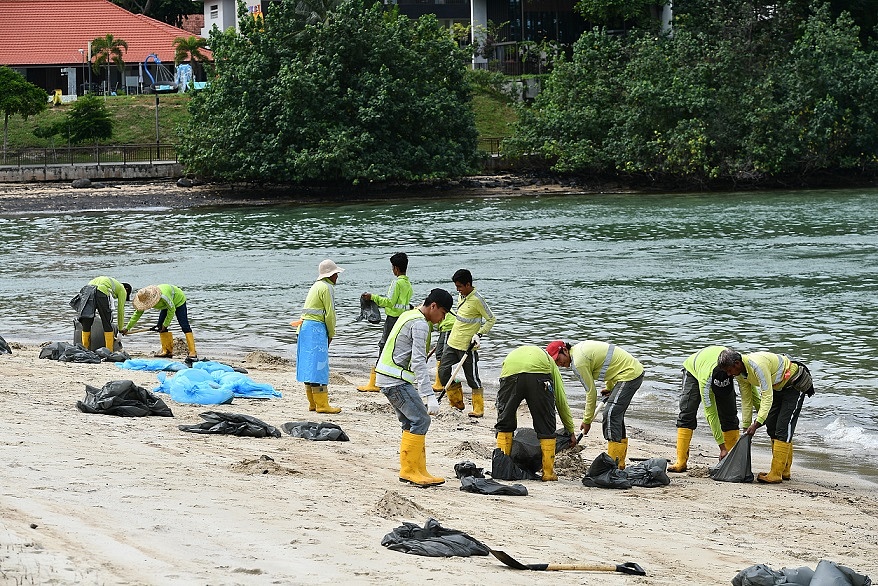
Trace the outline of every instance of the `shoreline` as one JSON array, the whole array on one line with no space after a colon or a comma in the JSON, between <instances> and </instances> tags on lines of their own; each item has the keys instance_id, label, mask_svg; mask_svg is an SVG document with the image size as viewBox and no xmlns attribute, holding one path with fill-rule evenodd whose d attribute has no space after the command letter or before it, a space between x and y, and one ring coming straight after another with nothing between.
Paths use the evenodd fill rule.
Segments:
<instances>
[{"instance_id":1,"label":"shoreline","mask_svg":"<svg viewBox=\"0 0 878 586\"><path fill-rule=\"evenodd\" d=\"M127 379L150 390L158 384L155 372L121 371L114 364L76 364L37 359L39 347L26 346L0 357L0 402L11 423L0 428L0 455L8 471L0 478L0 563L4 578L39 583L153 584L384 583L404 577L408 583L441 579L467 583L533 584L534 574L507 569L492 557L434 558L407 555L382 548L380 538L405 521L422 525L430 516L526 563L639 563L647 572L637 585L725 584L741 569L762 562L774 568L815 565L826 558L865 574L878 575L878 503L873 485L852 478L793 465L793 479L780 485L716 483L707 477L703 451L693 444L690 472L670 475L671 485L653 489L610 490L584 487L580 481L585 468L606 447L599 433L556 459L557 482L522 481L530 493L525 497L492 497L461 492L452 466L466 459L489 470L496 410L488 400L484 419L475 420L443 404L427 435L427 469L447 479L444 485L424 490L397 481L399 426L383 394L356 392L353 374L334 370L329 399L344 410L333 416L312 413L286 359L259 351L231 357L227 363L247 368L253 381L272 383L284 398L268 400L237 400L221 407L179 404L161 394L175 417L124 418L80 413L74 403L83 397L85 383L100 387L110 380ZM211 410L249 414L277 427L290 420L330 421L344 428L351 442L310 442L289 436L262 439L185 433L176 426L200 422L199 413ZM652 430L632 428L630 457L671 456L673 447ZM614 585L634 583L619 573L576 573L564 576L584 583ZM754 472L766 469L768 455L754 449ZM531 427L528 412L519 411L519 427Z\"/></svg>"},{"instance_id":2,"label":"shoreline","mask_svg":"<svg viewBox=\"0 0 878 586\"><path fill-rule=\"evenodd\" d=\"M258 206L288 203L322 203L342 200L351 201L391 200L402 196L411 197L411 190L420 190L423 198L504 197L576 194L620 193L629 191L616 184L603 185L606 189L576 188L569 184L512 175L470 177L463 180L420 184L379 186L359 188L352 191L352 187L323 188L268 186L261 187L231 184L203 184L191 187L177 187L175 180L104 181L102 187L74 188L68 183L0 183L0 213L22 214L36 212L101 211L145 209L183 209L197 207L236 206Z\"/></svg>"}]
</instances>

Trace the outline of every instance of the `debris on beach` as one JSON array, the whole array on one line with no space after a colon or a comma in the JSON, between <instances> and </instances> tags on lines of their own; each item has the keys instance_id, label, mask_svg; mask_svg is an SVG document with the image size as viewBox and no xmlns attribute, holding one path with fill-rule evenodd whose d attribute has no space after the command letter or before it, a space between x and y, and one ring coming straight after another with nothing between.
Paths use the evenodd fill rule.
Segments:
<instances>
[{"instance_id":1,"label":"debris on beach","mask_svg":"<svg viewBox=\"0 0 878 586\"><path fill-rule=\"evenodd\" d=\"M560 451L556 454L554 468L556 474L560 477L577 480L581 480L588 470L589 466L581 457L581 450L577 451L572 449Z\"/></svg>"}]
</instances>

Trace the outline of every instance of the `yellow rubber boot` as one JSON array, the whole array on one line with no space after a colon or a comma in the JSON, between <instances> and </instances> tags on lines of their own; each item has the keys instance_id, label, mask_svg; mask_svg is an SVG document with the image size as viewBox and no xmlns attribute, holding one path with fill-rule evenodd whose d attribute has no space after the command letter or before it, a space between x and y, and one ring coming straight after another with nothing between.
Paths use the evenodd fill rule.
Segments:
<instances>
[{"instance_id":1,"label":"yellow rubber boot","mask_svg":"<svg viewBox=\"0 0 878 586\"><path fill-rule=\"evenodd\" d=\"M309 411L316 411L316 405L313 394L311 385L306 383L305 386L306 395L309 403Z\"/></svg>"},{"instance_id":2,"label":"yellow rubber boot","mask_svg":"<svg viewBox=\"0 0 878 586\"><path fill-rule=\"evenodd\" d=\"M607 454L616 462L618 469L624 469L624 462L626 447L622 442L618 442L608 441Z\"/></svg>"},{"instance_id":3,"label":"yellow rubber boot","mask_svg":"<svg viewBox=\"0 0 878 586\"><path fill-rule=\"evenodd\" d=\"M513 441L513 432L497 432L497 447L501 449L505 455L511 455L511 449Z\"/></svg>"},{"instance_id":4,"label":"yellow rubber boot","mask_svg":"<svg viewBox=\"0 0 878 586\"><path fill-rule=\"evenodd\" d=\"M472 400L473 410L467 415L470 417L481 418L484 414L484 392L482 388L472 389Z\"/></svg>"},{"instance_id":5,"label":"yellow rubber boot","mask_svg":"<svg viewBox=\"0 0 878 586\"><path fill-rule=\"evenodd\" d=\"M689 452L689 448L694 430L686 428L677 428L677 444L676 446L677 458L676 462L667 467L667 472L685 472L687 469L687 464Z\"/></svg>"},{"instance_id":6,"label":"yellow rubber boot","mask_svg":"<svg viewBox=\"0 0 878 586\"><path fill-rule=\"evenodd\" d=\"M542 481L557 481L558 478L554 471L554 466L556 447L556 441L553 437L546 439L540 439L540 444L542 455Z\"/></svg>"},{"instance_id":7,"label":"yellow rubber boot","mask_svg":"<svg viewBox=\"0 0 878 586\"><path fill-rule=\"evenodd\" d=\"M188 358L193 359L197 359L197 353L194 338L193 332L186 332L185 335L188 351Z\"/></svg>"},{"instance_id":8,"label":"yellow rubber boot","mask_svg":"<svg viewBox=\"0 0 878 586\"><path fill-rule=\"evenodd\" d=\"M104 332L105 346L110 352L113 352L115 341L115 337L113 332Z\"/></svg>"},{"instance_id":9,"label":"yellow rubber boot","mask_svg":"<svg viewBox=\"0 0 878 586\"><path fill-rule=\"evenodd\" d=\"M312 386L312 394L316 407L316 413L326 413L333 414L341 412L341 408L334 407L329 404L328 393L328 387L325 385L320 385L316 386Z\"/></svg>"},{"instance_id":10,"label":"yellow rubber boot","mask_svg":"<svg viewBox=\"0 0 878 586\"><path fill-rule=\"evenodd\" d=\"M381 390L376 384L376 371L373 365L370 375L370 379L368 383L362 386L358 386L356 390L363 392L377 392Z\"/></svg>"},{"instance_id":11,"label":"yellow rubber boot","mask_svg":"<svg viewBox=\"0 0 878 586\"><path fill-rule=\"evenodd\" d=\"M86 349L90 349L90 340L91 336L90 331L86 331L84 329L81 333L82 341L82 346L86 348Z\"/></svg>"},{"instance_id":12,"label":"yellow rubber boot","mask_svg":"<svg viewBox=\"0 0 878 586\"><path fill-rule=\"evenodd\" d=\"M463 397L462 385L458 382L454 382L448 387L447 394L450 405L454 408L460 411L464 409L465 405Z\"/></svg>"},{"instance_id":13,"label":"yellow rubber boot","mask_svg":"<svg viewBox=\"0 0 878 586\"><path fill-rule=\"evenodd\" d=\"M169 331L167 332L160 332L159 335L161 343L161 349L160 353L156 354L155 357L166 358L171 358L173 355L173 334Z\"/></svg>"},{"instance_id":14,"label":"yellow rubber boot","mask_svg":"<svg viewBox=\"0 0 878 586\"><path fill-rule=\"evenodd\" d=\"M729 431L724 431L722 432L724 440L724 443L726 450L731 451L731 450L740 438L740 431L736 429Z\"/></svg>"},{"instance_id":15,"label":"yellow rubber boot","mask_svg":"<svg viewBox=\"0 0 878 586\"><path fill-rule=\"evenodd\" d=\"M440 362L441 361L437 360L436 369L436 373L435 380L432 387L435 392L439 392L444 388L440 381L439 374L439 370Z\"/></svg>"},{"instance_id":16,"label":"yellow rubber boot","mask_svg":"<svg viewBox=\"0 0 878 586\"><path fill-rule=\"evenodd\" d=\"M444 479L426 474L425 465L425 436L413 434L408 431L403 431L400 446L400 464L399 481L408 482L422 487L426 487L444 483ZM424 471L420 471L423 465Z\"/></svg>"},{"instance_id":17,"label":"yellow rubber boot","mask_svg":"<svg viewBox=\"0 0 878 586\"><path fill-rule=\"evenodd\" d=\"M619 469L624 470L626 465L628 446L628 437L622 439L621 443L623 444L622 456L619 462Z\"/></svg>"},{"instance_id":18,"label":"yellow rubber boot","mask_svg":"<svg viewBox=\"0 0 878 586\"><path fill-rule=\"evenodd\" d=\"M443 484L445 482L445 478L432 476L426 469L425 436L419 436L415 434L410 434L413 436L420 439L421 446L419 460L419 471L424 478L428 479L429 485L432 486Z\"/></svg>"},{"instance_id":19,"label":"yellow rubber boot","mask_svg":"<svg viewBox=\"0 0 878 586\"><path fill-rule=\"evenodd\" d=\"M759 482L775 484L783 481L782 475L792 450L792 444L789 442L783 442L774 440L772 449L773 454L770 471L767 473L759 473L756 478Z\"/></svg>"},{"instance_id":20,"label":"yellow rubber boot","mask_svg":"<svg viewBox=\"0 0 878 586\"><path fill-rule=\"evenodd\" d=\"M789 455L787 459L785 467L782 473L782 480L791 480L791 466L793 458L793 447L790 441Z\"/></svg>"}]
</instances>

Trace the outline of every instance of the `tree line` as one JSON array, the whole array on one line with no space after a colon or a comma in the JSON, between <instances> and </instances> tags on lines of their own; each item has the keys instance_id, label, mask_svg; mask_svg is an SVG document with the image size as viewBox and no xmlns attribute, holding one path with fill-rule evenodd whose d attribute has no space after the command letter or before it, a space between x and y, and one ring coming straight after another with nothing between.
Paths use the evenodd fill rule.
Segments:
<instances>
[{"instance_id":1,"label":"tree line","mask_svg":"<svg viewBox=\"0 0 878 586\"><path fill-rule=\"evenodd\" d=\"M847 11L834 14L828 2L804 6L799 1L675 1L674 29L666 35L643 27L620 37L598 28L582 36L573 47L572 58L557 64L532 106L523 109L513 138L505 146L513 154L540 153L555 170L574 173L623 174L701 182L717 180L757 182L834 171L874 171L878 150L878 53Z\"/></svg>"}]
</instances>

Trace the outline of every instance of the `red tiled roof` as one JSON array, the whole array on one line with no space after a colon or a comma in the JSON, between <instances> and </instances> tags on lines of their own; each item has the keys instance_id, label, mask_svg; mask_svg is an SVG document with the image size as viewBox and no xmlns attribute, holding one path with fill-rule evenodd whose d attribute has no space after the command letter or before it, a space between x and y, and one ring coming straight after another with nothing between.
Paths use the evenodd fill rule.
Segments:
<instances>
[{"instance_id":1,"label":"red tiled roof","mask_svg":"<svg viewBox=\"0 0 878 586\"><path fill-rule=\"evenodd\" d=\"M125 63L138 63L154 52L162 62L173 63L175 53L173 44L174 38L194 36L189 32L141 15L135 15L106 0L0 0L0 65L20 66L41 65L77 65L83 63L79 49L88 50L88 41L111 34L128 42L128 50L122 55Z\"/></svg>"}]
</instances>

